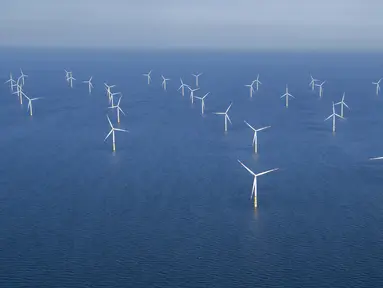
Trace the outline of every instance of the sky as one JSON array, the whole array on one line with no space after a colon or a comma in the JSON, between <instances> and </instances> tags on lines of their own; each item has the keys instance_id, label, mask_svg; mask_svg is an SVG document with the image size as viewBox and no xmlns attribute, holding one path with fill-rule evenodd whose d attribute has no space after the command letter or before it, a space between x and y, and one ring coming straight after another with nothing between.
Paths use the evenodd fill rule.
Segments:
<instances>
[{"instance_id":1,"label":"sky","mask_svg":"<svg viewBox=\"0 0 383 288\"><path fill-rule=\"evenodd\" d=\"M143 48L234 49L256 49L299 50L303 49L378 50L383 48L383 1L375 0L187 0L67 0L63 1L51 0L13 0L2 2L0 12L0 46L46 46L69 47L116 47Z\"/></svg>"}]
</instances>

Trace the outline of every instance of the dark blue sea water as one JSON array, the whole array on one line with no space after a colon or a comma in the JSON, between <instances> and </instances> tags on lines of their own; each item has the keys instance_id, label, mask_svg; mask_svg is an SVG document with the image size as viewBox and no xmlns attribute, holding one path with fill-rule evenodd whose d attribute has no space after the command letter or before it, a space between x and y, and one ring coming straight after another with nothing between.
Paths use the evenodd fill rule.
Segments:
<instances>
[{"instance_id":1,"label":"dark blue sea water","mask_svg":"<svg viewBox=\"0 0 383 288\"><path fill-rule=\"evenodd\" d=\"M28 116L26 101L22 107L7 85L0 86L0 287L342 287L383 287L383 162L369 161L368 157L383 156L383 95L376 96L372 82L382 77L383 55L353 54L248 53L158 52L11 50L2 49L0 57L0 81L6 81L10 71L17 77L21 67L27 76L24 91L31 97L45 97L33 103L34 116ZM106 114L116 123L115 113L109 110L103 82L116 85L113 91L123 93L121 107L127 114L121 117L120 128L128 129L131 133L116 133L117 151L113 154L110 139L103 141L109 130ZM187 96L183 98L177 90L180 76L187 84L194 85L192 73L203 72L197 97L211 91L206 100L206 115L201 117L199 100L193 106ZM339 101L344 91L351 110L345 110L346 120L338 121L335 136L331 131L331 121L323 121L332 112L331 101ZM238 158L257 173L275 167L280 170L258 178L258 210L254 210L250 197L253 177L238 164ZM244 119L256 127L271 125L270 129L259 133L259 155L255 156L251 150L252 132L244 123ZM310 74L326 82L322 99L309 88ZM229 114L233 123L225 135L223 118L212 113L225 110L231 100L233 104ZM258 73L263 84L251 100L246 85L255 79ZM287 110L281 97L287 82L294 97ZM66 83L64 69L72 70L75 81L73 90ZM93 95L88 95L86 84L79 83L93 75ZM171 79L166 93L161 88L161 74ZM153 82L149 87L143 75L151 69Z\"/></svg>"}]
</instances>

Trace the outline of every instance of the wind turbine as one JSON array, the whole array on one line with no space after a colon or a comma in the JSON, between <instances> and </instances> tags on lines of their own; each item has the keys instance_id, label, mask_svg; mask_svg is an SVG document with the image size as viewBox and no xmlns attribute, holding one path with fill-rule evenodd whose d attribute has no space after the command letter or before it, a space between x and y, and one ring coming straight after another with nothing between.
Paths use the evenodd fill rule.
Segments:
<instances>
[{"instance_id":1,"label":"wind turbine","mask_svg":"<svg viewBox=\"0 0 383 288\"><path fill-rule=\"evenodd\" d=\"M109 103L111 100L111 91L110 89L114 87L115 87L115 85L111 85L109 86L108 84L104 83L106 91L107 91L107 95L109 99Z\"/></svg>"},{"instance_id":2,"label":"wind turbine","mask_svg":"<svg viewBox=\"0 0 383 288\"><path fill-rule=\"evenodd\" d=\"M165 92L166 90L166 89L167 85L166 87L167 82L165 82L171 79L165 78L162 74L161 76L163 80L162 82L162 86Z\"/></svg>"},{"instance_id":3,"label":"wind turbine","mask_svg":"<svg viewBox=\"0 0 383 288\"><path fill-rule=\"evenodd\" d=\"M107 138L112 134L112 148L113 152L116 151L115 138L115 131L128 132L130 131L122 129L116 128L114 128L108 116L107 115L107 119L111 128L110 132L107 135L104 140L105 142Z\"/></svg>"},{"instance_id":4,"label":"wind turbine","mask_svg":"<svg viewBox=\"0 0 383 288\"><path fill-rule=\"evenodd\" d=\"M23 104L22 97L22 86L17 83L16 85L17 89L16 91L11 94L16 94L19 98L21 106Z\"/></svg>"},{"instance_id":5,"label":"wind turbine","mask_svg":"<svg viewBox=\"0 0 383 288\"><path fill-rule=\"evenodd\" d=\"M321 98L323 95L323 84L327 81L324 81L320 84L315 84L315 86L319 87L319 97Z\"/></svg>"},{"instance_id":6,"label":"wind turbine","mask_svg":"<svg viewBox=\"0 0 383 288\"><path fill-rule=\"evenodd\" d=\"M110 93L109 96L109 104L110 102L113 107L114 105L114 96L117 95L121 95L121 92L116 92L114 93Z\"/></svg>"},{"instance_id":7,"label":"wind turbine","mask_svg":"<svg viewBox=\"0 0 383 288\"><path fill-rule=\"evenodd\" d=\"M181 85L178 89L178 91L181 89L182 96L184 96L184 87L190 88L189 85L185 84L184 83L182 79L180 78Z\"/></svg>"},{"instance_id":8,"label":"wind turbine","mask_svg":"<svg viewBox=\"0 0 383 288\"><path fill-rule=\"evenodd\" d=\"M189 87L190 92L190 97L192 105L194 102L194 92L200 89L201 88L196 88L194 89L190 88L190 86L187 86L188 89Z\"/></svg>"},{"instance_id":9,"label":"wind turbine","mask_svg":"<svg viewBox=\"0 0 383 288\"><path fill-rule=\"evenodd\" d=\"M12 74L13 73L10 73L10 77L7 81L6 80L4 84L10 83L10 89L13 94L14 89L13 91L14 86L16 86L15 83L17 82L13 79Z\"/></svg>"},{"instance_id":10,"label":"wind turbine","mask_svg":"<svg viewBox=\"0 0 383 288\"><path fill-rule=\"evenodd\" d=\"M120 111L125 115L124 111L120 108L120 102L122 97L121 95L118 101L117 105L115 105L111 104L113 105L107 108L112 108L112 109L116 108L117 112L117 122L120 123Z\"/></svg>"},{"instance_id":11,"label":"wind turbine","mask_svg":"<svg viewBox=\"0 0 383 288\"><path fill-rule=\"evenodd\" d=\"M73 88L73 80L76 80L72 75L71 73L69 77L68 76L68 81L70 85L71 88Z\"/></svg>"},{"instance_id":12,"label":"wind turbine","mask_svg":"<svg viewBox=\"0 0 383 288\"><path fill-rule=\"evenodd\" d=\"M271 127L272 126L261 127L263 128L256 129L250 125L247 121L244 121L244 123L254 131L253 141L252 143L254 147L254 153L257 154L258 147L257 134L258 131L262 131L263 130Z\"/></svg>"},{"instance_id":13,"label":"wind turbine","mask_svg":"<svg viewBox=\"0 0 383 288\"><path fill-rule=\"evenodd\" d=\"M21 68L20 67L21 76L20 76L22 80L22 84L24 87L25 83L24 78L29 76L25 74L24 74Z\"/></svg>"},{"instance_id":14,"label":"wind turbine","mask_svg":"<svg viewBox=\"0 0 383 288\"><path fill-rule=\"evenodd\" d=\"M245 85L245 86L250 88L250 98L252 98L253 94L254 91L255 93L254 87L253 89L254 82L254 81L250 84Z\"/></svg>"},{"instance_id":15,"label":"wind turbine","mask_svg":"<svg viewBox=\"0 0 383 288\"><path fill-rule=\"evenodd\" d=\"M33 98L29 98L22 90L21 93L23 96L27 98L28 102L28 109L30 113L30 116L34 115L33 114L33 112L32 101L40 99L42 99L41 97Z\"/></svg>"},{"instance_id":16,"label":"wind turbine","mask_svg":"<svg viewBox=\"0 0 383 288\"><path fill-rule=\"evenodd\" d=\"M286 85L286 90L285 94L284 94L279 98L281 98L285 97L286 99L286 103L285 105L287 109L288 107L289 97L296 98L288 92L288 85Z\"/></svg>"},{"instance_id":17,"label":"wind turbine","mask_svg":"<svg viewBox=\"0 0 383 288\"><path fill-rule=\"evenodd\" d=\"M372 82L372 84L376 85L376 95L378 95L380 90L380 82L383 78L380 78L379 81L375 82Z\"/></svg>"},{"instance_id":18,"label":"wind turbine","mask_svg":"<svg viewBox=\"0 0 383 288\"><path fill-rule=\"evenodd\" d=\"M262 84L259 80L259 75L258 73L256 80L254 80L252 84L255 83L256 83L256 89L258 92L259 88L259 85Z\"/></svg>"},{"instance_id":19,"label":"wind turbine","mask_svg":"<svg viewBox=\"0 0 383 288\"><path fill-rule=\"evenodd\" d=\"M325 121L331 118L331 117L333 118L333 122L332 131L335 132L335 118L338 117L344 119L344 117L336 113L335 112L335 105L333 101L333 107L332 109L333 113L328 117L323 121Z\"/></svg>"},{"instance_id":20,"label":"wind turbine","mask_svg":"<svg viewBox=\"0 0 383 288\"><path fill-rule=\"evenodd\" d=\"M335 105L341 105L341 115L343 118L344 114L344 106L345 106L349 109L350 109L348 105L344 102L345 94L346 93L343 93L342 100L339 102L335 103Z\"/></svg>"},{"instance_id":21,"label":"wind turbine","mask_svg":"<svg viewBox=\"0 0 383 288\"><path fill-rule=\"evenodd\" d=\"M316 84L315 82L320 80L313 78L311 74L310 73L311 82L309 83L309 87L310 85L313 92Z\"/></svg>"},{"instance_id":22,"label":"wind turbine","mask_svg":"<svg viewBox=\"0 0 383 288\"><path fill-rule=\"evenodd\" d=\"M277 170L280 168L276 168L269 170L256 174L252 171L239 160L237 160L250 174L254 176L253 184L252 189L251 196L250 200L253 196L254 198L254 208L257 208L257 177Z\"/></svg>"},{"instance_id":23,"label":"wind turbine","mask_svg":"<svg viewBox=\"0 0 383 288\"><path fill-rule=\"evenodd\" d=\"M67 82L69 83L69 77L71 76L72 72L68 71L64 69L64 70L66 74L66 76L65 77Z\"/></svg>"},{"instance_id":24,"label":"wind turbine","mask_svg":"<svg viewBox=\"0 0 383 288\"><path fill-rule=\"evenodd\" d=\"M232 123L228 115L228 112L232 105L232 101L229 106L225 112L217 112L213 114L220 115L224 115L224 131L227 132L227 119L232 125Z\"/></svg>"},{"instance_id":25,"label":"wind turbine","mask_svg":"<svg viewBox=\"0 0 383 288\"><path fill-rule=\"evenodd\" d=\"M88 81L83 81L83 83L88 83L88 86L89 94L91 94L91 89L94 88L92 82L91 82L93 77L92 75Z\"/></svg>"},{"instance_id":26,"label":"wind turbine","mask_svg":"<svg viewBox=\"0 0 383 288\"><path fill-rule=\"evenodd\" d=\"M149 86L151 79L151 75L152 71L151 69L148 73L142 74L143 76L147 77L147 83Z\"/></svg>"},{"instance_id":27,"label":"wind turbine","mask_svg":"<svg viewBox=\"0 0 383 288\"><path fill-rule=\"evenodd\" d=\"M204 73L200 73L198 74L191 74L195 77L196 81L196 87L199 87L199 76L200 76Z\"/></svg>"},{"instance_id":28,"label":"wind turbine","mask_svg":"<svg viewBox=\"0 0 383 288\"><path fill-rule=\"evenodd\" d=\"M200 99L202 104L201 105L201 110L202 108L201 112L202 116L204 113L205 103L204 101L206 97L211 93L209 92L207 93L202 97L199 97L195 96L195 98Z\"/></svg>"}]
</instances>

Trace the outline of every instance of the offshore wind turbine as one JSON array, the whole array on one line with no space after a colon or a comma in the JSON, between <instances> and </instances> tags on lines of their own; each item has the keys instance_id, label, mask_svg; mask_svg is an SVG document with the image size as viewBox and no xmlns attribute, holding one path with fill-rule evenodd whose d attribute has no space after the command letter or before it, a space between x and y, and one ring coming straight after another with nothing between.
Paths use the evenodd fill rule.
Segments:
<instances>
[{"instance_id":1,"label":"offshore wind turbine","mask_svg":"<svg viewBox=\"0 0 383 288\"><path fill-rule=\"evenodd\" d=\"M323 85L326 81L327 80L323 81L321 84L315 84L315 86L319 87L319 97L321 98L323 95Z\"/></svg>"},{"instance_id":2,"label":"offshore wind turbine","mask_svg":"<svg viewBox=\"0 0 383 288\"><path fill-rule=\"evenodd\" d=\"M184 95L184 87L190 88L189 85L185 84L184 83L182 79L180 78L181 85L178 89L178 92L181 88L181 93L183 97Z\"/></svg>"},{"instance_id":3,"label":"offshore wind turbine","mask_svg":"<svg viewBox=\"0 0 383 288\"><path fill-rule=\"evenodd\" d=\"M22 86L17 83L16 85L17 89L16 91L11 94L17 94L19 98L21 106L23 104L22 97Z\"/></svg>"},{"instance_id":4,"label":"offshore wind turbine","mask_svg":"<svg viewBox=\"0 0 383 288\"><path fill-rule=\"evenodd\" d=\"M229 106L225 112L217 112L213 114L220 115L224 115L224 131L227 132L227 121L229 121L232 125L232 123L228 115L228 112L232 105L232 101Z\"/></svg>"},{"instance_id":5,"label":"offshore wind turbine","mask_svg":"<svg viewBox=\"0 0 383 288\"><path fill-rule=\"evenodd\" d=\"M69 78L72 74L73 73L64 69L65 73L66 73L65 78L68 83L69 83Z\"/></svg>"},{"instance_id":6,"label":"offshore wind turbine","mask_svg":"<svg viewBox=\"0 0 383 288\"><path fill-rule=\"evenodd\" d=\"M151 76L152 70L151 70L147 73L141 74L146 77L147 77L147 84L149 85L151 81Z\"/></svg>"},{"instance_id":7,"label":"offshore wind turbine","mask_svg":"<svg viewBox=\"0 0 383 288\"><path fill-rule=\"evenodd\" d=\"M112 134L112 148L113 152L116 151L115 138L115 131L128 132L130 131L122 129L116 128L114 128L108 116L107 115L107 119L111 128L110 132L107 135L104 140L105 142L107 138Z\"/></svg>"},{"instance_id":8,"label":"offshore wind turbine","mask_svg":"<svg viewBox=\"0 0 383 288\"><path fill-rule=\"evenodd\" d=\"M110 89L114 87L115 87L115 85L111 85L109 86L108 84L104 83L107 94L107 96L109 99L109 104L111 101L111 91Z\"/></svg>"},{"instance_id":9,"label":"offshore wind turbine","mask_svg":"<svg viewBox=\"0 0 383 288\"><path fill-rule=\"evenodd\" d=\"M344 91L342 98L343 99L339 102L335 103L335 105L341 105L341 112L340 116L344 117L344 106L345 106L349 109L350 109L348 105L344 102L345 94L345 93Z\"/></svg>"},{"instance_id":10,"label":"offshore wind turbine","mask_svg":"<svg viewBox=\"0 0 383 288\"><path fill-rule=\"evenodd\" d=\"M272 126L267 126L257 129L256 129L250 125L247 121L244 121L244 123L254 131L253 141L252 143L254 147L254 153L257 154L258 149L257 132L258 132L271 127Z\"/></svg>"},{"instance_id":11,"label":"offshore wind turbine","mask_svg":"<svg viewBox=\"0 0 383 288\"><path fill-rule=\"evenodd\" d=\"M189 86L186 87L190 90L190 96L191 102L193 105L194 101L194 92L200 89L201 88L197 88L193 89Z\"/></svg>"},{"instance_id":12,"label":"offshore wind turbine","mask_svg":"<svg viewBox=\"0 0 383 288\"><path fill-rule=\"evenodd\" d=\"M311 83L310 81L309 86L311 86L312 91L314 91L315 85L316 83L315 82L320 80L313 78L311 74L310 73Z\"/></svg>"},{"instance_id":13,"label":"offshore wind turbine","mask_svg":"<svg viewBox=\"0 0 383 288\"><path fill-rule=\"evenodd\" d=\"M277 170L280 168L276 168L269 170L256 174L252 171L239 160L237 158L237 160L250 174L254 176L253 184L252 189L251 196L250 200L251 199L254 197L254 208L257 208L257 177Z\"/></svg>"},{"instance_id":14,"label":"offshore wind turbine","mask_svg":"<svg viewBox=\"0 0 383 288\"><path fill-rule=\"evenodd\" d=\"M13 94L15 84L17 82L13 79L12 74L13 73L10 73L10 77L7 81L6 80L4 84L10 83L10 89Z\"/></svg>"},{"instance_id":15,"label":"offshore wind turbine","mask_svg":"<svg viewBox=\"0 0 383 288\"><path fill-rule=\"evenodd\" d=\"M114 105L114 96L117 95L121 95L121 92L117 92L113 93L110 92L109 97L109 104L110 102L113 107Z\"/></svg>"},{"instance_id":16,"label":"offshore wind turbine","mask_svg":"<svg viewBox=\"0 0 383 288\"><path fill-rule=\"evenodd\" d=\"M376 82L372 82L372 84L376 85L376 95L378 95L380 90L380 83L383 78L381 78Z\"/></svg>"},{"instance_id":17,"label":"offshore wind turbine","mask_svg":"<svg viewBox=\"0 0 383 288\"><path fill-rule=\"evenodd\" d=\"M71 88L73 88L73 80L76 80L72 75L71 73L69 77L68 76L68 81Z\"/></svg>"},{"instance_id":18,"label":"offshore wind turbine","mask_svg":"<svg viewBox=\"0 0 383 288\"><path fill-rule=\"evenodd\" d=\"M285 103L286 108L288 108L289 98L289 97L296 98L288 92L288 85L286 85L285 95L284 93L280 98L281 98L285 97L286 99L286 105Z\"/></svg>"},{"instance_id":19,"label":"offshore wind turbine","mask_svg":"<svg viewBox=\"0 0 383 288\"><path fill-rule=\"evenodd\" d=\"M40 99L42 99L41 97L33 98L29 98L22 90L21 93L24 97L26 97L28 101L28 107L27 112L29 109L30 115L31 116L33 116L33 112L32 101Z\"/></svg>"},{"instance_id":20,"label":"offshore wind turbine","mask_svg":"<svg viewBox=\"0 0 383 288\"><path fill-rule=\"evenodd\" d=\"M196 87L199 87L199 76L200 76L204 73L200 73L198 74L191 74L195 77L196 81Z\"/></svg>"},{"instance_id":21,"label":"offshore wind turbine","mask_svg":"<svg viewBox=\"0 0 383 288\"><path fill-rule=\"evenodd\" d=\"M335 119L337 117L344 119L344 117L340 115L335 112L335 105L333 101L333 105L332 109L333 113L328 117L323 121L325 121L331 118L332 116L333 121L332 130L334 133L336 129L335 122L336 122Z\"/></svg>"},{"instance_id":22,"label":"offshore wind turbine","mask_svg":"<svg viewBox=\"0 0 383 288\"><path fill-rule=\"evenodd\" d=\"M20 67L21 76L20 76L22 80L22 85L24 86L25 85L25 81L24 78L29 76L25 74L24 74L21 68Z\"/></svg>"},{"instance_id":23,"label":"offshore wind turbine","mask_svg":"<svg viewBox=\"0 0 383 288\"><path fill-rule=\"evenodd\" d=\"M117 122L120 123L120 111L125 115L124 111L120 108L120 102L122 97L121 95L118 101L117 105L115 105L111 104L113 105L107 108L116 109L117 111Z\"/></svg>"},{"instance_id":24,"label":"offshore wind turbine","mask_svg":"<svg viewBox=\"0 0 383 288\"><path fill-rule=\"evenodd\" d=\"M166 87L167 82L165 82L171 79L165 78L162 74L161 76L163 80L162 82L162 86L165 92L166 90L166 89L167 85Z\"/></svg>"},{"instance_id":25,"label":"offshore wind turbine","mask_svg":"<svg viewBox=\"0 0 383 288\"><path fill-rule=\"evenodd\" d=\"M256 89L258 92L259 88L259 85L263 83L259 81L259 75L258 73L256 80L254 80L252 84L255 83L256 83Z\"/></svg>"},{"instance_id":26,"label":"offshore wind turbine","mask_svg":"<svg viewBox=\"0 0 383 288\"><path fill-rule=\"evenodd\" d=\"M91 76L89 80L85 81L83 81L83 83L87 83L88 85L88 89L90 95L91 93L91 89L94 88L92 82L91 83L93 76Z\"/></svg>"},{"instance_id":27,"label":"offshore wind turbine","mask_svg":"<svg viewBox=\"0 0 383 288\"><path fill-rule=\"evenodd\" d=\"M211 93L210 92L206 93L203 97L198 97L196 96L194 97L200 100L201 100L201 110L202 108L201 112L202 116L204 113L205 103L204 101L206 97Z\"/></svg>"},{"instance_id":28,"label":"offshore wind turbine","mask_svg":"<svg viewBox=\"0 0 383 288\"><path fill-rule=\"evenodd\" d=\"M255 81L254 81L250 84L245 85L245 87L249 87L250 89L250 97L251 99L253 95L253 91L254 93L255 91L253 87Z\"/></svg>"}]
</instances>

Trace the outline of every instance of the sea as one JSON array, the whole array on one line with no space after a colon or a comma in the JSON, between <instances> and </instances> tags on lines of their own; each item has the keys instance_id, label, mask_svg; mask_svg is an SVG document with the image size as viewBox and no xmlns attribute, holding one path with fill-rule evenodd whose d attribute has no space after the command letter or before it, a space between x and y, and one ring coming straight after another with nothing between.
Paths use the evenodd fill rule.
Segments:
<instances>
[{"instance_id":1,"label":"sea","mask_svg":"<svg viewBox=\"0 0 383 288\"><path fill-rule=\"evenodd\" d=\"M1 48L0 60L0 287L58 287L135 287L220 287L383 287L383 161L368 159L383 155L383 93L376 96L374 83L383 77L383 54L326 52L131 51L41 48L21 49ZM20 68L26 76L23 92L31 98L42 97L33 102L33 116L29 116L26 98L22 106L6 82L11 71L15 79L20 75ZM198 97L210 92L205 101L205 114L201 115L201 101L196 99L192 105L188 91L183 97L178 89L181 80L195 89L195 73L200 73ZM117 124L115 108L111 110L104 84L113 85L112 92L121 92L121 123ZM332 133L332 120L324 121L332 112L332 102L340 102L343 94L350 109L344 108L344 119L336 118L336 132ZM236 161L241 161L255 173L275 168L280 170L257 177L258 206L255 210L251 196L253 176ZM103 141L110 130L107 114L114 126L130 132L116 131L116 152L112 151L111 137ZM244 121L256 128L272 126L258 133L258 154L254 154L252 146L253 132ZM324 83L322 97L309 86L310 75ZM248 86L258 75L262 83L250 99ZM225 111L230 103L228 131L224 132L224 117L213 113ZM286 85L293 96L287 109L283 97ZM73 73L73 89L66 82L64 69ZM84 82L92 76L94 88L90 95ZM169 79L166 92L161 85L162 75ZM150 86L143 74L150 71L152 79Z\"/></svg>"}]
</instances>

